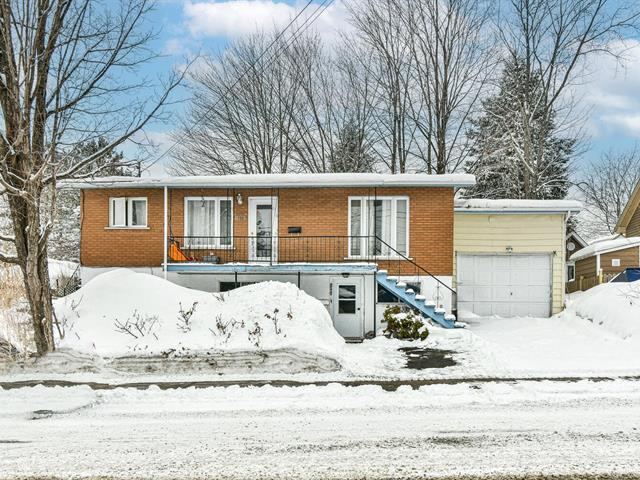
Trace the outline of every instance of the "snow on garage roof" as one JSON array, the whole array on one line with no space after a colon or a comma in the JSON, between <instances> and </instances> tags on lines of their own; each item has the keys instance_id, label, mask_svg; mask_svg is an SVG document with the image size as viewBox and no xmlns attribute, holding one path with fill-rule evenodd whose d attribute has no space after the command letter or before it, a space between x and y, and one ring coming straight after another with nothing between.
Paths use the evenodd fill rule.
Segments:
<instances>
[{"instance_id":1,"label":"snow on garage roof","mask_svg":"<svg viewBox=\"0 0 640 480\"><path fill-rule=\"evenodd\" d=\"M459 199L455 201L455 212L483 213L556 213L577 212L583 209L581 202L570 200L533 200L511 199Z\"/></svg>"},{"instance_id":2,"label":"snow on garage roof","mask_svg":"<svg viewBox=\"0 0 640 480\"><path fill-rule=\"evenodd\" d=\"M570 258L571 261L575 261L595 255L624 249L637 246L640 246L640 237L628 237L618 236L611 239L598 241L593 243L573 254Z\"/></svg>"},{"instance_id":3,"label":"snow on garage roof","mask_svg":"<svg viewBox=\"0 0 640 480\"><path fill-rule=\"evenodd\" d=\"M271 188L320 187L395 187L419 187L423 186L436 187L465 187L475 185L475 176L467 174L448 174L444 175L412 174L345 173L308 173L296 174L289 173L285 174L240 174L213 176L194 176L154 178L150 177L101 177L97 178L64 182L61 186L79 188L159 188L163 187L186 188L239 188L246 187Z\"/></svg>"}]
</instances>

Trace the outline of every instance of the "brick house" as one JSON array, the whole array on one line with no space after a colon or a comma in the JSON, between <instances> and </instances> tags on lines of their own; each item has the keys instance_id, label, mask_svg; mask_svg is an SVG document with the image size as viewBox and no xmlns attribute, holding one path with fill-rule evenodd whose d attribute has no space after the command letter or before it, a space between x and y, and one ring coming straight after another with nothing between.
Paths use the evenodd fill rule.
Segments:
<instances>
[{"instance_id":1,"label":"brick house","mask_svg":"<svg viewBox=\"0 0 640 480\"><path fill-rule=\"evenodd\" d=\"M384 309L390 303L405 303L445 327L455 327L454 257L454 197L457 189L473 185L476 181L472 175L380 174L268 174L206 177L136 178L121 177L101 178L72 184L81 190L81 237L80 258L83 283L105 270L126 267L158 275L183 286L214 292L224 291L252 282L275 280L292 282L324 303L331 314L337 330L347 338L360 339L378 330ZM565 239L558 229L551 226L552 235Z\"/></svg>"}]
</instances>

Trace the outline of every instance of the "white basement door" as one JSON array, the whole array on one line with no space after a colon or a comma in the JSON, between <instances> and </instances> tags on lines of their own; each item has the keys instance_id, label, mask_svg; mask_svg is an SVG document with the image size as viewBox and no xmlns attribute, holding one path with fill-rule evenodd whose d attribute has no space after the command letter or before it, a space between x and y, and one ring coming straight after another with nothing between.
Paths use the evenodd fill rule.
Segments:
<instances>
[{"instance_id":1,"label":"white basement door","mask_svg":"<svg viewBox=\"0 0 640 480\"><path fill-rule=\"evenodd\" d=\"M457 254L457 289L458 311L469 311L481 316L499 315L505 317L527 316L540 317L548 317L551 313L551 255L541 254Z\"/></svg>"}]
</instances>

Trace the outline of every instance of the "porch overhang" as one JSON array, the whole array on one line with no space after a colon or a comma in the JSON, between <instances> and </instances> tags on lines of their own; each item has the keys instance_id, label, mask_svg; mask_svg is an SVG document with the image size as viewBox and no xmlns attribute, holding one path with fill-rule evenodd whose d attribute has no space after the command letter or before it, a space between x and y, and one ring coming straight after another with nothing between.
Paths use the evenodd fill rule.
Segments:
<instances>
[{"instance_id":1,"label":"porch overhang","mask_svg":"<svg viewBox=\"0 0 640 480\"><path fill-rule=\"evenodd\" d=\"M303 273L326 274L374 274L377 270L377 264L373 263L288 263L266 264L255 263L245 264L231 263L219 264L192 262L182 262L180 263L169 263L165 265L168 272L173 272L183 274L230 274L241 273L258 274L262 273L267 274L292 274Z\"/></svg>"}]
</instances>

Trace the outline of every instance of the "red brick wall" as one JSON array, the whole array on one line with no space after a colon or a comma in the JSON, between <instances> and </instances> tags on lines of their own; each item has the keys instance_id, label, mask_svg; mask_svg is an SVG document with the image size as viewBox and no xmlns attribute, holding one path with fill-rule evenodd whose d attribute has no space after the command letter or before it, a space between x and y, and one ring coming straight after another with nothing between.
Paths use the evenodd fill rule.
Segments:
<instances>
[{"instance_id":1,"label":"red brick wall","mask_svg":"<svg viewBox=\"0 0 640 480\"><path fill-rule=\"evenodd\" d=\"M83 265L95 267L116 266L136 267L161 265L163 258L163 189L88 189L81 192L81 243L80 260ZM109 228L109 197L148 197L148 229L125 229Z\"/></svg>"},{"instance_id":2,"label":"red brick wall","mask_svg":"<svg viewBox=\"0 0 640 480\"><path fill-rule=\"evenodd\" d=\"M348 236L348 196L374 196L401 195L409 197L410 222L409 255L417 263L437 275L451 275L453 260L453 188L308 188L274 189L174 189L169 191L171 232L178 237L184 234L184 196L228 196L233 199L234 235L245 237L248 233L248 197L277 195L279 208L278 228L280 237L288 236L287 228L291 226L302 227L302 236L330 235ZM83 191L82 200L81 260L83 265L95 267L110 266L159 266L163 259L163 189L88 189ZM108 198L117 196L148 196L148 230L108 229ZM406 265L400 273L409 275L414 274L415 269ZM242 206L237 204L236 196L239 192L243 198ZM388 267L393 271L395 267L392 261ZM280 240L282 249L287 240Z\"/></svg>"}]
</instances>

